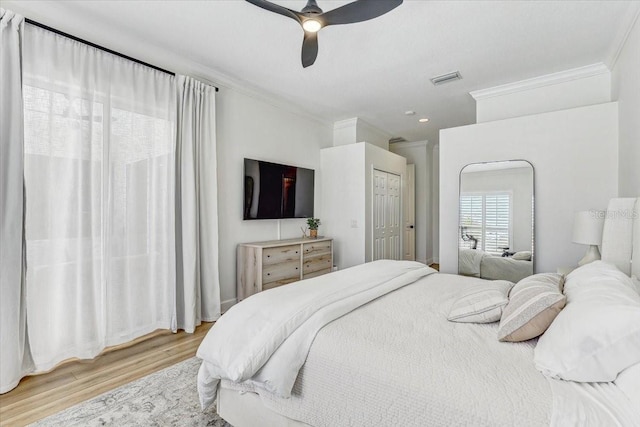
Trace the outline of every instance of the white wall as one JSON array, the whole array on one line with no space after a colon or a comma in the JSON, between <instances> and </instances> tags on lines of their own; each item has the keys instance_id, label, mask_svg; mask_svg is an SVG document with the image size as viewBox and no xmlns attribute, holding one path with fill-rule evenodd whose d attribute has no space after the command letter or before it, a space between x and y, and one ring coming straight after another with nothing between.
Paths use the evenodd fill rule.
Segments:
<instances>
[{"instance_id":1,"label":"white wall","mask_svg":"<svg viewBox=\"0 0 640 427\"><path fill-rule=\"evenodd\" d=\"M429 263L433 262L433 228L431 206L432 194L431 179L432 167L431 152L429 149L427 140L420 142L407 142L390 144L390 151L407 159L407 164L415 164L415 226L416 260L425 263Z\"/></svg>"},{"instance_id":2,"label":"white wall","mask_svg":"<svg viewBox=\"0 0 640 427\"><path fill-rule=\"evenodd\" d=\"M640 19L636 14L636 20L619 55L612 71L612 99L619 102L619 188L618 192L620 197L635 197L640 196Z\"/></svg>"},{"instance_id":3,"label":"white wall","mask_svg":"<svg viewBox=\"0 0 640 427\"><path fill-rule=\"evenodd\" d=\"M603 63L539 77L524 81L489 89L478 91L472 93L476 100L476 109L477 123L485 122L561 110L583 106L603 103L611 101L611 79L609 71Z\"/></svg>"},{"instance_id":4,"label":"white wall","mask_svg":"<svg viewBox=\"0 0 640 427\"><path fill-rule=\"evenodd\" d=\"M358 117L356 132L356 142L367 142L385 150L389 150L389 142L388 142L391 137L391 135L379 129L365 121L359 118Z\"/></svg>"},{"instance_id":5,"label":"white wall","mask_svg":"<svg viewBox=\"0 0 640 427\"><path fill-rule=\"evenodd\" d=\"M616 197L618 184L618 127L617 102L489 122L440 131L440 271L455 273L457 269L458 198L459 172L466 164L502 160L521 159L530 161L535 169L536 272L555 271L558 266L574 266L584 253L586 247L570 243L573 218L576 211L605 208L610 198Z\"/></svg>"},{"instance_id":6,"label":"white wall","mask_svg":"<svg viewBox=\"0 0 640 427\"><path fill-rule=\"evenodd\" d=\"M433 263L439 263L440 253L439 245L440 235L440 156L439 145L435 145L431 151L432 161L432 171L431 175L432 183L432 195L431 199L432 209L431 208L432 216L432 222L433 238L432 243Z\"/></svg>"},{"instance_id":7,"label":"white wall","mask_svg":"<svg viewBox=\"0 0 640 427\"><path fill-rule=\"evenodd\" d=\"M368 143L354 143L321 150L322 188L322 205L320 216L325 226L326 235L333 237L335 245L334 262L342 269L372 260L372 218L371 211L373 198L372 177L375 169L400 175L403 183L405 178L406 159L381 148Z\"/></svg>"},{"instance_id":8,"label":"white wall","mask_svg":"<svg viewBox=\"0 0 640 427\"><path fill-rule=\"evenodd\" d=\"M358 142L357 135L357 118L352 118L348 119L335 122L333 126L333 145L336 146L351 144Z\"/></svg>"},{"instance_id":9,"label":"white wall","mask_svg":"<svg viewBox=\"0 0 640 427\"><path fill-rule=\"evenodd\" d=\"M321 150L322 190L321 198L324 202L321 207L320 213L325 235L334 237L334 263L341 269L351 266L365 263L365 197L364 193L365 183L365 169L364 156L365 144L354 144L328 148Z\"/></svg>"},{"instance_id":10,"label":"white wall","mask_svg":"<svg viewBox=\"0 0 640 427\"><path fill-rule=\"evenodd\" d=\"M219 231L221 299L228 307L236 298L236 247L238 243L285 238L301 237L300 227L306 227L305 219L288 219L280 220L281 233L278 237L278 220L263 220L243 221L243 161L245 157L315 169L315 215L319 215L321 203L320 149L331 145L331 127L270 105L233 90L220 90L217 99L217 115Z\"/></svg>"}]
</instances>

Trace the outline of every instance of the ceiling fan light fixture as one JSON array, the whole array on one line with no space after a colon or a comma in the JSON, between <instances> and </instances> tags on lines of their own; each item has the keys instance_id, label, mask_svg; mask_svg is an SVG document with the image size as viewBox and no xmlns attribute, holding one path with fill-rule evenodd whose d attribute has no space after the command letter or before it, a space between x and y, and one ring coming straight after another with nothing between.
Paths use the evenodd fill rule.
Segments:
<instances>
[{"instance_id":1,"label":"ceiling fan light fixture","mask_svg":"<svg viewBox=\"0 0 640 427\"><path fill-rule=\"evenodd\" d=\"M312 19L306 19L302 24L303 29L308 32L314 33L319 31L322 27L322 25L318 20Z\"/></svg>"},{"instance_id":2,"label":"ceiling fan light fixture","mask_svg":"<svg viewBox=\"0 0 640 427\"><path fill-rule=\"evenodd\" d=\"M278 14L294 20L303 27L304 33L301 56L302 67L306 68L314 64L318 54L318 39L317 32L327 26L357 23L367 21L384 15L402 4L404 0L358 0L349 2L325 13L317 4L317 0L307 0L306 6L299 12L280 5L268 0L245 0L245 1L270 12Z\"/></svg>"}]
</instances>

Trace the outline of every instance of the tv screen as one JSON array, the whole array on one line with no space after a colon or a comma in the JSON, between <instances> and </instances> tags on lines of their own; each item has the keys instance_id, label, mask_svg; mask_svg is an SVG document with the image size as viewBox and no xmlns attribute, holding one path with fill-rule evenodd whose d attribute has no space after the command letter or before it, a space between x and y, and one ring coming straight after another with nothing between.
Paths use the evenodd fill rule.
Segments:
<instances>
[{"instance_id":1,"label":"tv screen","mask_svg":"<svg viewBox=\"0 0 640 427\"><path fill-rule=\"evenodd\" d=\"M249 159L244 159L244 201L243 218L247 220L260 219L305 218L314 216L314 170L304 168Z\"/></svg>"}]
</instances>

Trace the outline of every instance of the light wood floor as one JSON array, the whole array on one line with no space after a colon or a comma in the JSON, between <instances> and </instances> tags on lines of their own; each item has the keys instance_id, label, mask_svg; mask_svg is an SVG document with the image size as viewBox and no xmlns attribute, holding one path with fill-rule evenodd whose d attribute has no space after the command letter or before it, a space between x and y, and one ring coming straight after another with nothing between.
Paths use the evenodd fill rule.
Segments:
<instances>
[{"instance_id":1,"label":"light wood floor","mask_svg":"<svg viewBox=\"0 0 640 427\"><path fill-rule=\"evenodd\" d=\"M0 396L0 426L15 427L27 425L86 400L194 356L200 343L213 323L203 323L192 335L181 331L175 334L168 331L158 331L127 344L107 349L95 359L88 361L77 360L65 362L48 373L24 378L14 390Z\"/></svg>"}]
</instances>

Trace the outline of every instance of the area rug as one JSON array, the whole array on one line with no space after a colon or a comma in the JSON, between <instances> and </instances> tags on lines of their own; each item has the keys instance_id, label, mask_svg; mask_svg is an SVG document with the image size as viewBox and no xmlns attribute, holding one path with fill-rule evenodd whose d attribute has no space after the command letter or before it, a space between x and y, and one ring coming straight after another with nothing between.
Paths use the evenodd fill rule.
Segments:
<instances>
[{"instance_id":1,"label":"area rug","mask_svg":"<svg viewBox=\"0 0 640 427\"><path fill-rule=\"evenodd\" d=\"M194 426L233 427L217 415L212 406L203 412L200 408L196 385L197 372L201 362L195 357L149 375L60 412L35 423L32 426L147 426L185 427Z\"/></svg>"}]
</instances>

